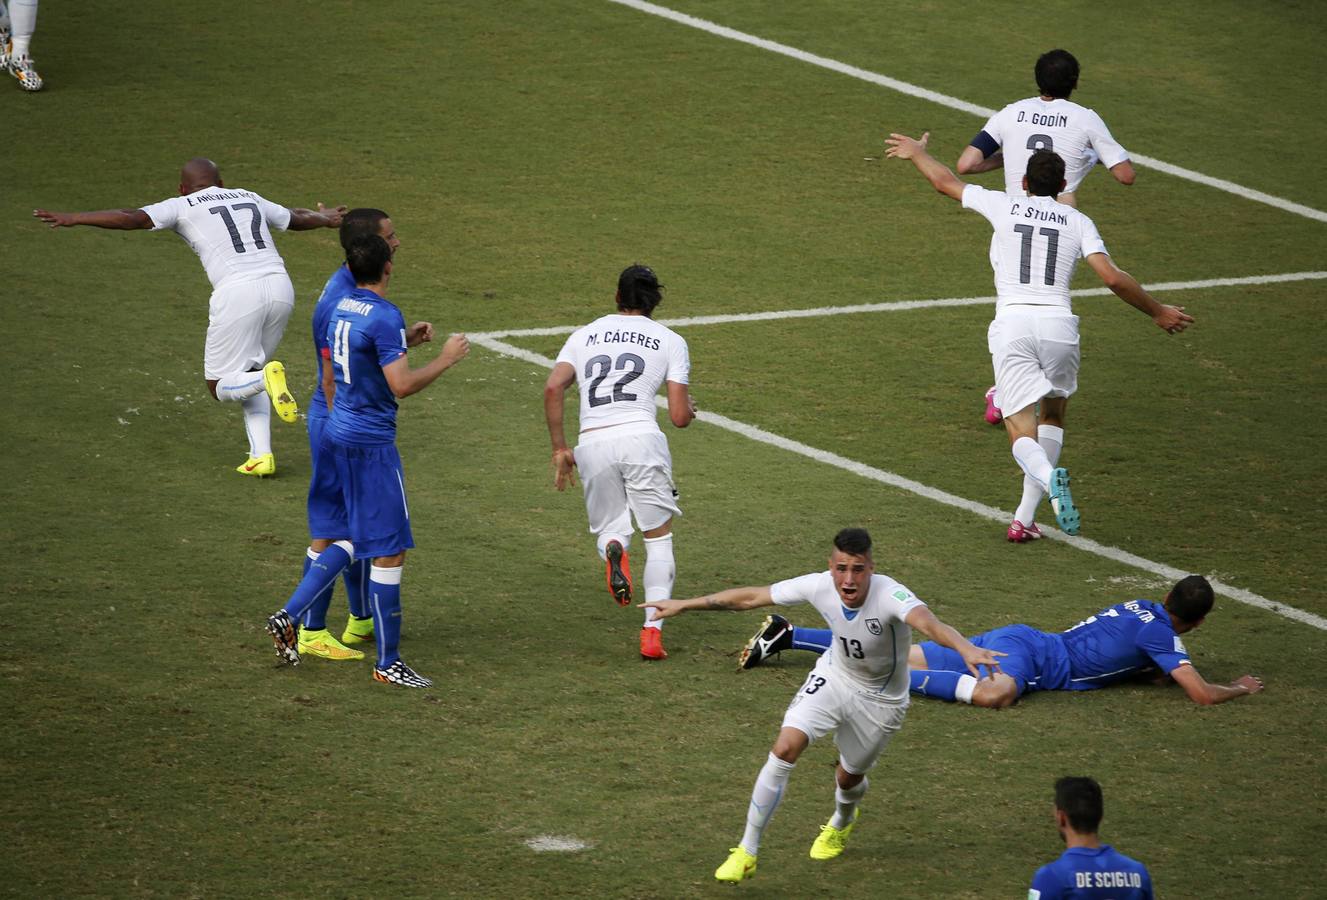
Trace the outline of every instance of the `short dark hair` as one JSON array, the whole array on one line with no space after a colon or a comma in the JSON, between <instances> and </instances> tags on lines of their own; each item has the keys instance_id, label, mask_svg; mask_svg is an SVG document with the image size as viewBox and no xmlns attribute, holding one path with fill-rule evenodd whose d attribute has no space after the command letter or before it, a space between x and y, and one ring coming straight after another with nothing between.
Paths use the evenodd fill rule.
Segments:
<instances>
[{"instance_id":1,"label":"short dark hair","mask_svg":"<svg viewBox=\"0 0 1327 900\"><path fill-rule=\"evenodd\" d=\"M1168 595L1165 605L1168 611L1185 623L1196 624L1208 614L1214 605L1214 591L1207 579L1200 575L1189 575L1177 582Z\"/></svg>"},{"instance_id":2,"label":"short dark hair","mask_svg":"<svg viewBox=\"0 0 1327 900\"><path fill-rule=\"evenodd\" d=\"M866 529L849 527L843 529L836 534L833 543L837 550L851 555L860 556L869 554L872 546L872 540Z\"/></svg>"},{"instance_id":3,"label":"short dark hair","mask_svg":"<svg viewBox=\"0 0 1327 900\"><path fill-rule=\"evenodd\" d=\"M391 261L392 257L390 246L382 237L376 234L370 234L359 237L352 241L346 252L347 264L355 280L357 285L375 284L382 280L387 266Z\"/></svg>"},{"instance_id":4,"label":"short dark hair","mask_svg":"<svg viewBox=\"0 0 1327 900\"><path fill-rule=\"evenodd\" d=\"M619 277L616 299L618 308L622 310L638 310L648 317L652 315L654 308L661 302L663 286L659 284L656 274L650 267L637 263L623 270Z\"/></svg>"},{"instance_id":5,"label":"short dark hair","mask_svg":"<svg viewBox=\"0 0 1327 900\"><path fill-rule=\"evenodd\" d=\"M1065 813L1073 830L1081 834L1095 834L1098 830L1104 811L1103 795L1100 786L1094 779L1087 777L1065 776L1055 782L1055 807Z\"/></svg>"},{"instance_id":6,"label":"short dark hair","mask_svg":"<svg viewBox=\"0 0 1327 900\"><path fill-rule=\"evenodd\" d=\"M378 235L381 229L381 224L383 220L390 218L389 214L382 210L374 208L355 208L350 210L343 216L339 231L339 237L342 248L347 252L356 238L368 235Z\"/></svg>"},{"instance_id":7,"label":"short dark hair","mask_svg":"<svg viewBox=\"0 0 1327 900\"><path fill-rule=\"evenodd\" d=\"M1037 85L1042 95L1057 98L1067 99L1077 85L1080 69L1078 61L1071 53L1062 49L1055 49L1042 54L1037 60L1034 71Z\"/></svg>"},{"instance_id":8,"label":"short dark hair","mask_svg":"<svg viewBox=\"0 0 1327 900\"><path fill-rule=\"evenodd\" d=\"M1045 196L1054 197L1060 193L1065 181L1065 165L1063 159L1057 154L1051 151L1042 149L1033 153L1029 159L1026 174L1028 182L1028 192L1034 196Z\"/></svg>"}]
</instances>

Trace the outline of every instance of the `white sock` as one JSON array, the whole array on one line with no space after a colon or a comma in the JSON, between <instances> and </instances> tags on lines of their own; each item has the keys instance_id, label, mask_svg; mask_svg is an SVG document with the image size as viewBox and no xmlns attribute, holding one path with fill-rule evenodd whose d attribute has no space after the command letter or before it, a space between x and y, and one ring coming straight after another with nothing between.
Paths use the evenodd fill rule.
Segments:
<instances>
[{"instance_id":1,"label":"white sock","mask_svg":"<svg viewBox=\"0 0 1327 900\"><path fill-rule=\"evenodd\" d=\"M852 823L854 814L858 804L868 789L870 779L864 778L858 785L850 789L844 789L836 786L835 800L836 804L836 809L828 824L837 829L842 829Z\"/></svg>"},{"instance_id":2,"label":"white sock","mask_svg":"<svg viewBox=\"0 0 1327 900\"><path fill-rule=\"evenodd\" d=\"M969 674L965 674L960 676L955 688L955 699L960 702L971 704L973 693L977 684L977 680Z\"/></svg>"},{"instance_id":3,"label":"white sock","mask_svg":"<svg viewBox=\"0 0 1327 900\"><path fill-rule=\"evenodd\" d=\"M219 401L241 402L260 393L264 392L264 381L262 372L244 372L223 376L218 379L216 386L216 396Z\"/></svg>"},{"instance_id":4,"label":"white sock","mask_svg":"<svg viewBox=\"0 0 1327 900\"><path fill-rule=\"evenodd\" d=\"M38 0L10 0L10 7L9 12L11 23L13 47L12 55L16 58L21 58L29 55L30 42L35 29L38 6Z\"/></svg>"},{"instance_id":5,"label":"white sock","mask_svg":"<svg viewBox=\"0 0 1327 900\"><path fill-rule=\"evenodd\" d=\"M752 856L758 855L759 844L766 825L781 801L794 764L781 760L771 752L756 781L748 810L746 829L740 845Z\"/></svg>"},{"instance_id":6,"label":"white sock","mask_svg":"<svg viewBox=\"0 0 1327 900\"><path fill-rule=\"evenodd\" d=\"M4 0L0 0L0 30L7 31L11 31L11 24L6 4Z\"/></svg>"},{"instance_id":7,"label":"white sock","mask_svg":"<svg viewBox=\"0 0 1327 900\"><path fill-rule=\"evenodd\" d=\"M1053 468L1047 456L1046 452L1037 441L1027 437L1019 437L1012 446L1011 451L1015 459L1026 474L1034 480L1042 491L1048 491L1050 478Z\"/></svg>"},{"instance_id":8,"label":"white sock","mask_svg":"<svg viewBox=\"0 0 1327 900\"><path fill-rule=\"evenodd\" d=\"M271 453L270 424L271 409L265 392L251 397L242 401L245 427L249 443L249 457L256 458Z\"/></svg>"},{"instance_id":9,"label":"white sock","mask_svg":"<svg viewBox=\"0 0 1327 900\"><path fill-rule=\"evenodd\" d=\"M1044 494L1042 488L1032 479L1025 474L1022 499L1014 514L1015 519L1026 526L1034 523L1036 510ZM1038 443L1045 452L1052 468L1057 465L1064 439L1064 431L1061 427L1043 424L1038 427Z\"/></svg>"},{"instance_id":10,"label":"white sock","mask_svg":"<svg viewBox=\"0 0 1327 900\"><path fill-rule=\"evenodd\" d=\"M673 549L673 535L669 534L654 538L644 538L645 550L647 555L643 578L646 603L671 598L675 576L675 565ZM663 620L657 618L654 609L647 609L645 627L662 628Z\"/></svg>"}]
</instances>

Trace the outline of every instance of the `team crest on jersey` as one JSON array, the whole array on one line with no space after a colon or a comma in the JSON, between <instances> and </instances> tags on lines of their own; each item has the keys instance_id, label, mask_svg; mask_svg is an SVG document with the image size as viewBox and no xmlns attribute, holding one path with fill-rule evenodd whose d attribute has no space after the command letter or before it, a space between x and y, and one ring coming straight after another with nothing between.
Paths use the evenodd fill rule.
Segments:
<instances>
[{"instance_id":1,"label":"team crest on jersey","mask_svg":"<svg viewBox=\"0 0 1327 900\"><path fill-rule=\"evenodd\" d=\"M881 621L876 618L869 618L864 621L869 632L874 635L881 635L883 628Z\"/></svg>"}]
</instances>

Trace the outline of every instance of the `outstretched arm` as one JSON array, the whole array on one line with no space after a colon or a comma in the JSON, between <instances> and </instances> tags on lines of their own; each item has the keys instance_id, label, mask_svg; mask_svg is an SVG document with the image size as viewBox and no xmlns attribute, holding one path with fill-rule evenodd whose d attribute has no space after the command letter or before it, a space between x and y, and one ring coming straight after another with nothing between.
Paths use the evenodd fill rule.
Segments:
<instances>
[{"instance_id":1,"label":"outstretched arm","mask_svg":"<svg viewBox=\"0 0 1327 900\"><path fill-rule=\"evenodd\" d=\"M886 152L886 157L910 160L936 190L956 200L961 201L965 183L946 167L927 153L930 132L925 132L920 141L894 132L885 142L889 148Z\"/></svg>"},{"instance_id":2,"label":"outstretched arm","mask_svg":"<svg viewBox=\"0 0 1327 900\"><path fill-rule=\"evenodd\" d=\"M1181 665L1170 673L1171 677L1182 687L1191 700L1200 705L1214 705L1261 691L1264 686L1262 680L1252 675L1246 675L1227 685L1208 683L1192 665Z\"/></svg>"},{"instance_id":3,"label":"outstretched arm","mask_svg":"<svg viewBox=\"0 0 1327 900\"><path fill-rule=\"evenodd\" d=\"M317 203L317 210L311 210L303 208L290 208L291 218L287 229L294 231L309 230L322 227L333 228L338 228L344 215L349 209L343 205L331 209L324 207L323 203Z\"/></svg>"},{"instance_id":4,"label":"outstretched arm","mask_svg":"<svg viewBox=\"0 0 1327 900\"><path fill-rule=\"evenodd\" d=\"M575 369L570 363L558 362L548 377L544 390L544 405L547 425L552 445L552 462L555 488L561 492L569 484L575 485L574 467L576 458L566 442L564 422L565 390L575 381Z\"/></svg>"},{"instance_id":5,"label":"outstretched arm","mask_svg":"<svg viewBox=\"0 0 1327 900\"><path fill-rule=\"evenodd\" d=\"M53 212L43 209L34 209L33 216L45 222L52 228L84 225L108 229L129 230L150 229L154 226L148 214L141 209L123 208L110 210L71 213Z\"/></svg>"},{"instance_id":6,"label":"outstretched arm","mask_svg":"<svg viewBox=\"0 0 1327 900\"><path fill-rule=\"evenodd\" d=\"M971 674L978 679L982 677L978 666L988 666L988 675L993 678L999 667L999 657L1007 654L976 647L954 628L943 622L926 606L918 606L905 616L905 622L914 629L920 631L932 640L959 653Z\"/></svg>"},{"instance_id":7,"label":"outstretched arm","mask_svg":"<svg viewBox=\"0 0 1327 900\"><path fill-rule=\"evenodd\" d=\"M1132 276L1117 267L1106 253L1091 253L1086 258L1088 263L1111 291L1132 306L1151 317L1156 325L1171 334L1182 332L1195 320L1184 312L1184 308L1162 304L1149 295Z\"/></svg>"},{"instance_id":8,"label":"outstretched arm","mask_svg":"<svg viewBox=\"0 0 1327 900\"><path fill-rule=\"evenodd\" d=\"M717 593L689 599L656 601L637 604L637 607L655 609L656 618L668 618L689 610L745 610L774 605L769 586L757 586L728 589Z\"/></svg>"}]
</instances>

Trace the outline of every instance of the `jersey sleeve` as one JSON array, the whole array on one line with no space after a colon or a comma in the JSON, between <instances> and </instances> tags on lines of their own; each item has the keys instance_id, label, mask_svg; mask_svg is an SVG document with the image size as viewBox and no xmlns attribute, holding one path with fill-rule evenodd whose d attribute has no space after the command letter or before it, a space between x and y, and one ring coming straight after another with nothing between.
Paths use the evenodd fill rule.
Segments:
<instances>
[{"instance_id":1,"label":"jersey sleeve","mask_svg":"<svg viewBox=\"0 0 1327 900\"><path fill-rule=\"evenodd\" d=\"M689 352L686 342L679 336L674 335L669 347L666 380L681 384L688 384L690 367Z\"/></svg>"},{"instance_id":2,"label":"jersey sleeve","mask_svg":"<svg viewBox=\"0 0 1327 900\"><path fill-rule=\"evenodd\" d=\"M407 350L404 319L398 311L392 314L375 320L369 333L373 339L379 364L383 368L395 362L406 354Z\"/></svg>"},{"instance_id":3,"label":"jersey sleeve","mask_svg":"<svg viewBox=\"0 0 1327 900\"><path fill-rule=\"evenodd\" d=\"M1110 254L1105 245L1094 222L1087 216L1082 216L1082 222L1080 240L1080 255L1085 258L1094 253Z\"/></svg>"},{"instance_id":4,"label":"jersey sleeve","mask_svg":"<svg viewBox=\"0 0 1327 900\"><path fill-rule=\"evenodd\" d=\"M1169 674L1182 665L1191 664L1187 651L1181 640L1168 623L1159 618L1145 624L1139 631L1136 640L1138 648L1153 660L1162 672Z\"/></svg>"},{"instance_id":5,"label":"jersey sleeve","mask_svg":"<svg viewBox=\"0 0 1327 900\"><path fill-rule=\"evenodd\" d=\"M770 589L771 596L775 604L785 606L808 602L812 599L821 577L820 573L814 573L778 582L772 585Z\"/></svg>"},{"instance_id":6,"label":"jersey sleeve","mask_svg":"<svg viewBox=\"0 0 1327 900\"><path fill-rule=\"evenodd\" d=\"M992 191L973 184L967 184L964 189L961 198L962 206L966 209L971 209L979 213L993 225L997 222L996 216L1003 212L1006 199L1006 195L1002 192Z\"/></svg>"},{"instance_id":7,"label":"jersey sleeve","mask_svg":"<svg viewBox=\"0 0 1327 900\"><path fill-rule=\"evenodd\" d=\"M255 195L264 218L270 228L282 231L288 230L291 219L291 213L289 209L267 200L259 195Z\"/></svg>"},{"instance_id":8,"label":"jersey sleeve","mask_svg":"<svg viewBox=\"0 0 1327 900\"><path fill-rule=\"evenodd\" d=\"M165 200L141 208L153 222L153 230L173 230L178 222L180 209L180 197Z\"/></svg>"},{"instance_id":9,"label":"jersey sleeve","mask_svg":"<svg viewBox=\"0 0 1327 900\"><path fill-rule=\"evenodd\" d=\"M995 143L995 148L998 149L1004 144L1004 137L1002 133L1001 125L1004 109L993 114L985 124L978 136L979 138L983 134ZM973 139L972 145L981 147L977 143L977 139ZM985 149L981 148L987 157L990 153L985 153Z\"/></svg>"},{"instance_id":10,"label":"jersey sleeve","mask_svg":"<svg viewBox=\"0 0 1327 900\"><path fill-rule=\"evenodd\" d=\"M1085 126L1089 145L1098 153L1104 166L1109 169L1118 164L1130 160L1127 152L1113 137L1101 117L1094 111L1089 111Z\"/></svg>"},{"instance_id":11,"label":"jersey sleeve","mask_svg":"<svg viewBox=\"0 0 1327 900\"><path fill-rule=\"evenodd\" d=\"M579 330L570 335L567 340L563 345L554 363L566 363L571 366L575 370L576 366L576 362L573 348L578 340Z\"/></svg>"},{"instance_id":12,"label":"jersey sleeve","mask_svg":"<svg viewBox=\"0 0 1327 900\"><path fill-rule=\"evenodd\" d=\"M1029 900L1058 900L1065 896L1058 878L1052 865L1044 865L1035 873L1027 896Z\"/></svg>"}]
</instances>

